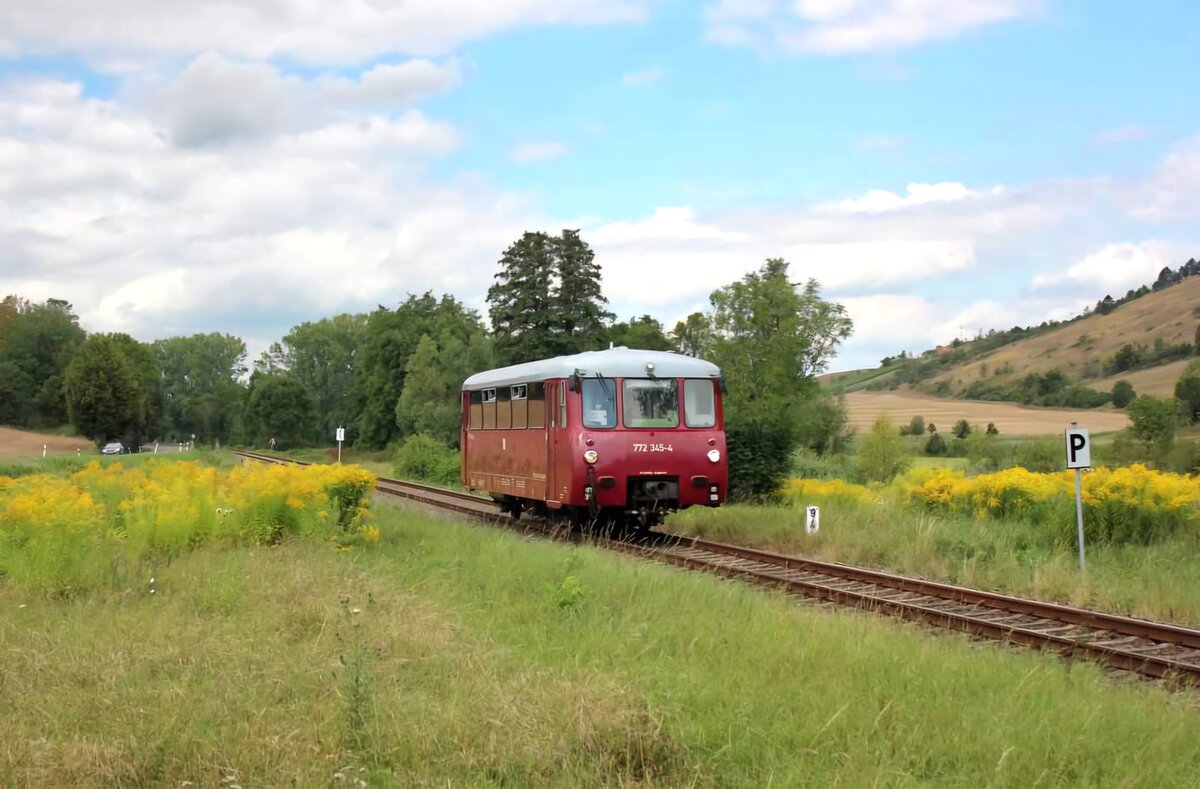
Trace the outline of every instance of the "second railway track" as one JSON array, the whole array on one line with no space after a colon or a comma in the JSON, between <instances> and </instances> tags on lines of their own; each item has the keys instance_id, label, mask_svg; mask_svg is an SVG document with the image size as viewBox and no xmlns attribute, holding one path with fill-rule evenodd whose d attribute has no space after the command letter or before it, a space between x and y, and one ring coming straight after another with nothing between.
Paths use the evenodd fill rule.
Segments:
<instances>
[{"instance_id":1,"label":"second railway track","mask_svg":"<svg viewBox=\"0 0 1200 789\"><path fill-rule=\"evenodd\" d=\"M1055 652L1068 657L1092 659L1106 666L1190 686L1200 686L1200 630L1176 624L1157 622L951 585L835 563L817 561L693 538L654 533L650 538L634 541L593 537L592 542L601 547L694 570L701 570L840 604L858 607L997 640ZM376 491L441 509L496 521L510 521L491 499L415 483L378 478ZM523 530L558 536L563 532L552 524L534 520L524 525ZM252 460L277 463L299 463L282 458L242 452L235 453Z\"/></svg>"}]
</instances>

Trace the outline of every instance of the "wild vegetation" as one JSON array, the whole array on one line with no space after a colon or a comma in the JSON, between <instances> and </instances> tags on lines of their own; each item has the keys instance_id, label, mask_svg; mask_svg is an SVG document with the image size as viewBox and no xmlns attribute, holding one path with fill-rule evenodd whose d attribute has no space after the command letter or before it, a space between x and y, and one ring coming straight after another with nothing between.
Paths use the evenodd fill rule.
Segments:
<instances>
[{"instance_id":1,"label":"wild vegetation","mask_svg":"<svg viewBox=\"0 0 1200 789\"><path fill-rule=\"evenodd\" d=\"M378 539L378 530L366 521L375 477L360 467L349 465L282 466L268 465L239 466L224 470L199 461L142 456L135 463L91 461L79 468L81 461L67 458L56 465L70 472L61 476L14 466L2 470L16 476L0 476L0 579L5 585L54 597L71 597L92 589L122 590L138 575L156 576L155 568L170 564L184 553L207 543L263 545L278 543L286 534L336 540L343 544Z\"/></svg>"},{"instance_id":2,"label":"wild vegetation","mask_svg":"<svg viewBox=\"0 0 1200 789\"><path fill-rule=\"evenodd\" d=\"M461 382L475 371L548 356L604 348L609 342L704 356L725 369L729 386L728 430L735 496L767 494L782 480L789 455L799 445L822 451L840 448L845 438L845 410L838 399L824 397L814 382L852 326L842 306L822 299L815 280L796 287L789 281L787 261L771 258L757 271L712 293L709 313L694 312L669 332L649 314L619 323L607 308L595 255L576 229L556 235L528 231L504 251L487 298L491 332L477 313L449 295L410 295L398 307L301 323L263 353L250 372L242 339L212 333L140 343L123 334L85 334L68 303L52 299L39 306L13 295L0 302L0 373L13 398L0 407L0 420L24 427L54 427L67 423L99 445L116 438L135 449L159 440L290 449L331 442L337 426L346 428L347 445L360 450L390 450L407 474L447 484L454 473L451 457L459 442Z\"/></svg>"},{"instance_id":3,"label":"wild vegetation","mask_svg":"<svg viewBox=\"0 0 1200 789\"><path fill-rule=\"evenodd\" d=\"M234 540L201 545L112 585L95 585L62 600L17 584L0 584L0 639L5 645L4 681L0 683L0 775L5 783L46 785L189 784L754 785L912 783L1032 785L1036 782L1186 786L1196 771L1200 720L1184 700L1156 689L1113 683L1090 666L1068 666L1046 655L970 646L851 612L797 609L793 601L754 589L566 545L531 542L506 533L425 517L384 506L372 512L379 540L340 552L333 542L283 533L276 544ZM186 510L197 490L167 485L153 494L159 512ZM116 471L95 471L75 482L106 496Z\"/></svg>"}]
</instances>

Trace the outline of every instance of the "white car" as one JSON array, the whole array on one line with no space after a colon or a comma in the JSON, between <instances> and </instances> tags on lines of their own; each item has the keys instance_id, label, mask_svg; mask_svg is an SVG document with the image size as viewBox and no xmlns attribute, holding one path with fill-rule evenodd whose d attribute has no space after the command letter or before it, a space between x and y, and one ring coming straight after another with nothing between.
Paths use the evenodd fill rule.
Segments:
<instances>
[{"instance_id":1,"label":"white car","mask_svg":"<svg viewBox=\"0 0 1200 789\"><path fill-rule=\"evenodd\" d=\"M126 453L126 450L122 443L118 441L114 441L106 444L101 450L101 454L110 455Z\"/></svg>"}]
</instances>

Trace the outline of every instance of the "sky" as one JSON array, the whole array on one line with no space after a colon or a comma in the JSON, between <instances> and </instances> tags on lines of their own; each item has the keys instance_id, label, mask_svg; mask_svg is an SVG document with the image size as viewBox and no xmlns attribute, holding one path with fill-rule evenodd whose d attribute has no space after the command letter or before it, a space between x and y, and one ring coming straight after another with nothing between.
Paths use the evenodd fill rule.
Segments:
<instances>
[{"instance_id":1,"label":"sky","mask_svg":"<svg viewBox=\"0 0 1200 789\"><path fill-rule=\"evenodd\" d=\"M243 337L252 358L301 322L399 304L409 293L450 293L487 318L486 294L503 250L526 230L577 229L596 252L610 309L622 320L648 313L669 327L693 311L707 309L709 293L782 256L795 282L815 278L824 297L844 304L856 327L828 369L875 367L881 358L997 329L1071 317L1107 294L1117 297L1200 254L1200 5L1189 0L1151 0L1136 4L1082 0L493 0L38 0L0 0L0 294L69 300L87 331L123 331L142 341L213 330Z\"/></svg>"}]
</instances>

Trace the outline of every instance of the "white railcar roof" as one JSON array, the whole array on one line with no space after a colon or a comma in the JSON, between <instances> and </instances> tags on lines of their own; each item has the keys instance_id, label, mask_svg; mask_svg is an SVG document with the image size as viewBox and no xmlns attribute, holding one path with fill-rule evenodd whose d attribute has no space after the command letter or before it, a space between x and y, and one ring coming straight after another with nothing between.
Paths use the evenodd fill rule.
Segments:
<instances>
[{"instance_id":1,"label":"white railcar roof","mask_svg":"<svg viewBox=\"0 0 1200 789\"><path fill-rule=\"evenodd\" d=\"M721 372L717 366L704 360L672 352L632 349L623 346L599 351L590 351L519 364L476 373L465 380L461 389L470 390L567 377L576 371L582 376L592 376L598 373L608 378L647 377L646 362L653 362L655 377L670 378L682 377L701 378L718 378Z\"/></svg>"}]
</instances>

